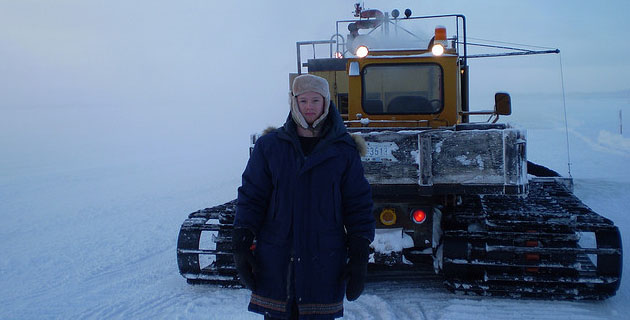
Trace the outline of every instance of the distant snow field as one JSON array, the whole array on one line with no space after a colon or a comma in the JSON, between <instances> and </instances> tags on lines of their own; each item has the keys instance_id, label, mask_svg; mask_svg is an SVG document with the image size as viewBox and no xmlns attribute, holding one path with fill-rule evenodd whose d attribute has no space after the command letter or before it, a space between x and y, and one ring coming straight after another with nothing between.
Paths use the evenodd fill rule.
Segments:
<instances>
[{"instance_id":1,"label":"distant snow field","mask_svg":"<svg viewBox=\"0 0 630 320\"><path fill-rule=\"evenodd\" d=\"M233 128L199 110L187 110L188 116L174 117L167 127L151 124L151 115L80 109L16 109L4 110L0 121L0 212L2 219L0 226L0 319L262 319L257 315L246 312L250 292L243 289L225 289L204 285L191 286L179 275L176 260L176 240L180 225L189 212L234 199L246 161L249 131L264 128ZM621 110L630 117L629 100L613 97L595 102L584 99L568 100L568 132L570 156L566 151L566 131L562 116L540 118L551 102L557 110L558 101L515 95L515 114L501 119L528 129L528 158L566 175L569 161L577 195L594 210L611 219L620 227L624 244L629 245L630 216L626 213L630 205L630 135L618 133L617 113ZM436 283L409 282L370 283L359 300L345 303L345 319L616 319L630 315L630 282L625 275L617 295L605 301L541 301L453 295ZM207 119L208 123L200 126L198 118ZM627 257L623 266L627 273L629 265Z\"/></svg>"}]
</instances>

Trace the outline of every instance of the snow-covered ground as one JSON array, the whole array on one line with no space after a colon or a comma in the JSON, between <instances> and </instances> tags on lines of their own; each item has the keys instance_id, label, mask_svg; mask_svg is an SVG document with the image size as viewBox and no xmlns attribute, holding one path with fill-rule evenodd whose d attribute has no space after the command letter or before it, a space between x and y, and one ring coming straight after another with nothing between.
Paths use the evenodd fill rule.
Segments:
<instances>
[{"instance_id":1,"label":"snow-covered ground","mask_svg":"<svg viewBox=\"0 0 630 320\"><path fill-rule=\"evenodd\" d=\"M256 127L236 126L212 111L202 107L167 112L160 109L148 113L126 109L65 107L47 108L8 108L0 109L0 254L0 319L261 319L257 315L246 312L249 295L247 290L188 285L178 272L175 251L179 226L189 212L233 199L247 158L249 132L263 129L267 122ZM618 295L605 301L594 302L539 301L452 295L440 286L419 282L370 284L358 301L345 303L345 319L617 319L630 312L630 280L624 276ZM569 95L567 102L571 162L576 194L592 208L615 221L622 233L624 245L629 243L630 172L626 165L630 157L630 139L627 133L619 134L618 110L630 117L630 93L615 95ZM508 120L528 129L528 155L531 160L567 174L567 159L562 102L558 97L513 94L514 114ZM628 272L629 262L625 258L624 269Z\"/></svg>"}]
</instances>

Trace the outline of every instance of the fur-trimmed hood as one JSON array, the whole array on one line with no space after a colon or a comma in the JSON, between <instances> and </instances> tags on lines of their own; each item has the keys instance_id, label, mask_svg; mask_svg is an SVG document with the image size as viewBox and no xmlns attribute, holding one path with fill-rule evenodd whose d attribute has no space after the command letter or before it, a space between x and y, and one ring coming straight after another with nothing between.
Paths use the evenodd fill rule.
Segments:
<instances>
[{"instance_id":1,"label":"fur-trimmed hood","mask_svg":"<svg viewBox=\"0 0 630 320\"><path fill-rule=\"evenodd\" d=\"M350 135L353 139L356 145L356 147L361 157L364 157L367 153L367 144L365 140L361 135L357 134L350 134Z\"/></svg>"},{"instance_id":2,"label":"fur-trimmed hood","mask_svg":"<svg viewBox=\"0 0 630 320\"><path fill-rule=\"evenodd\" d=\"M367 154L367 145L365 140L361 135L357 134L349 134L350 136L353 140L355 144L357 150L360 156L363 157ZM274 126L270 126L263 130L262 135L265 135L278 129Z\"/></svg>"}]
</instances>

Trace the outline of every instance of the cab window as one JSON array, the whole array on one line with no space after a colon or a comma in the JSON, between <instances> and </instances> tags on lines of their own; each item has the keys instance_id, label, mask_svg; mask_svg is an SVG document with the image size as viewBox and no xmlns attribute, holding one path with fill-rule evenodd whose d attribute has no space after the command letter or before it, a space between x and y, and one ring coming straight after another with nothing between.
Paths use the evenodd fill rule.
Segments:
<instances>
[{"instance_id":1,"label":"cab window","mask_svg":"<svg viewBox=\"0 0 630 320\"><path fill-rule=\"evenodd\" d=\"M443 108L443 72L440 65L432 63L424 64L368 65L362 71L362 79L363 91L362 102L363 110L368 114L435 114L441 112Z\"/></svg>"}]
</instances>

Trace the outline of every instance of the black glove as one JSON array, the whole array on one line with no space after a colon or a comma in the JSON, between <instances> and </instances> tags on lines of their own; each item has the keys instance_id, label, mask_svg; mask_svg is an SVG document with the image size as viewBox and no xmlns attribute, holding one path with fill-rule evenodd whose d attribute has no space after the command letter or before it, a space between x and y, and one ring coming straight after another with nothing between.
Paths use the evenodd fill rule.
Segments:
<instances>
[{"instance_id":1,"label":"black glove","mask_svg":"<svg viewBox=\"0 0 630 320\"><path fill-rule=\"evenodd\" d=\"M346 297L348 301L353 301L357 299L363 291L367 273L367 269L369 254L369 250L370 240L361 237L351 236L348 242L348 249L349 261L344 269L343 278L348 280L346 290Z\"/></svg>"},{"instance_id":2,"label":"black glove","mask_svg":"<svg viewBox=\"0 0 630 320\"><path fill-rule=\"evenodd\" d=\"M256 272L256 267L255 258L251 249L253 243L254 235L250 230L243 228L238 228L233 230L232 236L233 254L235 264L241 283L247 288L251 290L255 289L254 273Z\"/></svg>"}]
</instances>

